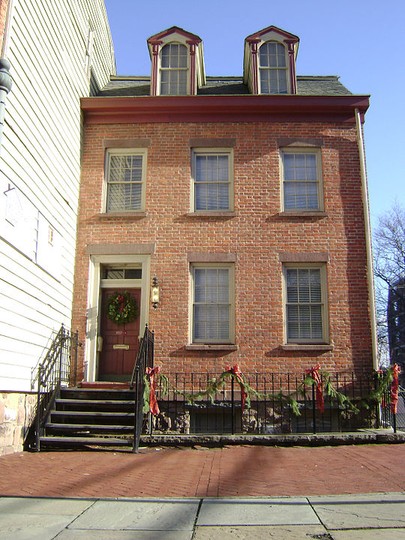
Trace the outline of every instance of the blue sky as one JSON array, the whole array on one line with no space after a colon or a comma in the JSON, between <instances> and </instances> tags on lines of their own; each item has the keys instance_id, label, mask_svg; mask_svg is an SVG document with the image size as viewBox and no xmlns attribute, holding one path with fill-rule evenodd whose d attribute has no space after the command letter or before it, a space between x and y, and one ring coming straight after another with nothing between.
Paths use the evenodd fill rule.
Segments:
<instances>
[{"instance_id":1,"label":"blue sky","mask_svg":"<svg viewBox=\"0 0 405 540\"><path fill-rule=\"evenodd\" d=\"M325 0L291 0L280 2L269 0L205 0L200 2L189 0L153 0L148 2L132 0L105 0L114 44L118 75L150 75L150 62L146 41L149 36L175 25L198 35L203 39L206 75L242 75L244 38L253 33L272 24L301 37L297 61L297 75L339 75L341 81L352 93L371 95L369 110L366 115L365 132L366 153L372 225L376 225L379 216L390 209L395 200L405 206L405 56L403 51L405 34L405 0L340 0L336 2Z\"/></svg>"}]
</instances>

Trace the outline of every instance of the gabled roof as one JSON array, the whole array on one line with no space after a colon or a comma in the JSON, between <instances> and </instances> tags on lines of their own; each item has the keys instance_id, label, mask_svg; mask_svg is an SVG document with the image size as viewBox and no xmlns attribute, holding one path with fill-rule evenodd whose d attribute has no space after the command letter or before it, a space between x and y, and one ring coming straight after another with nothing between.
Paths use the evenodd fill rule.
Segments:
<instances>
[{"instance_id":1,"label":"gabled roof","mask_svg":"<svg viewBox=\"0 0 405 540\"><path fill-rule=\"evenodd\" d=\"M299 37L275 26L271 25L271 26L265 28L246 37L245 41L249 42L258 40L259 41L263 39L267 34L273 33L278 34L282 39L298 43L299 41Z\"/></svg>"},{"instance_id":2,"label":"gabled roof","mask_svg":"<svg viewBox=\"0 0 405 540\"><path fill-rule=\"evenodd\" d=\"M181 28L176 26L170 28L162 31L148 38L147 41L148 44L158 43L163 41L170 36L174 34L181 36L190 42L197 44L201 43L203 41L200 37Z\"/></svg>"}]
</instances>

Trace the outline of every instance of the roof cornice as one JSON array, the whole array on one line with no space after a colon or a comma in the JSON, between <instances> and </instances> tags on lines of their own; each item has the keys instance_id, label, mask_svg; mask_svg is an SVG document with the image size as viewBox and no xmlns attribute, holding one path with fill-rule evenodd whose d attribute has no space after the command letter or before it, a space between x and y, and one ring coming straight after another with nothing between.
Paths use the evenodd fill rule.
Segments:
<instances>
[{"instance_id":1,"label":"roof cornice","mask_svg":"<svg viewBox=\"0 0 405 540\"><path fill-rule=\"evenodd\" d=\"M333 122L346 122L355 123L354 109L359 109L362 120L369 106L369 95L319 96L285 95L207 96L194 96L123 97L90 97L81 99L81 107L85 114L86 124L161 123L184 122L247 122L258 121Z\"/></svg>"}]
</instances>

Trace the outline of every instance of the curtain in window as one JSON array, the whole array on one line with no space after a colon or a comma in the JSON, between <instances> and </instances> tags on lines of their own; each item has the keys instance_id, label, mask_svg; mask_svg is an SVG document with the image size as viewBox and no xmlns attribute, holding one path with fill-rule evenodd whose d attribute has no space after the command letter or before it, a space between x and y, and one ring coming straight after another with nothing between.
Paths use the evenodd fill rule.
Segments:
<instances>
[{"instance_id":1,"label":"curtain in window","mask_svg":"<svg viewBox=\"0 0 405 540\"><path fill-rule=\"evenodd\" d=\"M287 336L288 340L321 340L323 336L322 313L321 278L321 274L320 269L307 269L287 269L286 273L287 281Z\"/></svg>"},{"instance_id":2,"label":"curtain in window","mask_svg":"<svg viewBox=\"0 0 405 540\"><path fill-rule=\"evenodd\" d=\"M107 192L107 212L139 210L142 204L142 176L143 156L139 155L111 155L109 163L108 185Z\"/></svg>"},{"instance_id":3,"label":"curtain in window","mask_svg":"<svg viewBox=\"0 0 405 540\"><path fill-rule=\"evenodd\" d=\"M196 155L195 160L195 210L229 210L229 155Z\"/></svg>"},{"instance_id":4,"label":"curtain in window","mask_svg":"<svg viewBox=\"0 0 405 540\"><path fill-rule=\"evenodd\" d=\"M319 210L318 184L317 163L316 154L312 153L285 153L283 156L284 182L284 210L296 209L311 210Z\"/></svg>"},{"instance_id":5,"label":"curtain in window","mask_svg":"<svg viewBox=\"0 0 405 540\"><path fill-rule=\"evenodd\" d=\"M230 310L229 287L229 270L226 268L194 268L194 295L193 318L193 341L208 342L213 342L228 341L230 337Z\"/></svg>"}]
</instances>

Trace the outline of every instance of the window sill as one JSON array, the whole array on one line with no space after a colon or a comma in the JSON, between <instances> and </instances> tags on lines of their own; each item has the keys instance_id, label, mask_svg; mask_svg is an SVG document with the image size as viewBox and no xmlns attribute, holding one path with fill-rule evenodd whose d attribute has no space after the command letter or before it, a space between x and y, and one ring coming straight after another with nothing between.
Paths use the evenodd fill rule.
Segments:
<instances>
[{"instance_id":1,"label":"window sill","mask_svg":"<svg viewBox=\"0 0 405 540\"><path fill-rule=\"evenodd\" d=\"M236 212L232 211L198 211L194 212L187 213L187 217L198 218L208 218L206 217L213 218L232 218L236 216Z\"/></svg>"},{"instance_id":2,"label":"window sill","mask_svg":"<svg viewBox=\"0 0 405 540\"><path fill-rule=\"evenodd\" d=\"M205 344L201 343L203 344L190 344L185 346L186 351L187 350L194 351L234 351L238 350L238 349L237 345L231 344Z\"/></svg>"},{"instance_id":3,"label":"window sill","mask_svg":"<svg viewBox=\"0 0 405 540\"><path fill-rule=\"evenodd\" d=\"M313 217L322 218L327 217L327 213L323 211L315 211L296 210L292 211L283 211L278 214L281 217L300 217L298 218Z\"/></svg>"},{"instance_id":4,"label":"window sill","mask_svg":"<svg viewBox=\"0 0 405 540\"><path fill-rule=\"evenodd\" d=\"M287 344L281 345L281 349L287 351L319 351L323 352L332 351L334 347L332 344L320 344L312 343L314 344L305 343L307 344L295 343L289 343Z\"/></svg>"},{"instance_id":5,"label":"window sill","mask_svg":"<svg viewBox=\"0 0 405 540\"><path fill-rule=\"evenodd\" d=\"M136 220L144 218L147 216L147 213L142 211L136 211L132 212L118 212L100 213L98 217L102 220L105 220L119 218L125 218L129 220Z\"/></svg>"}]
</instances>

